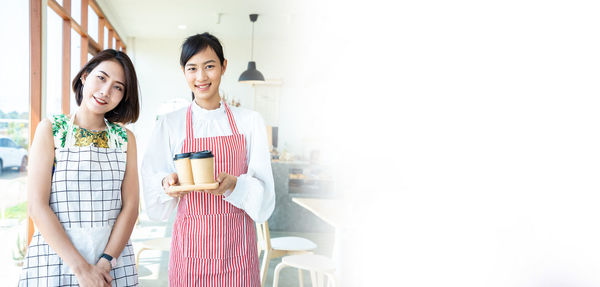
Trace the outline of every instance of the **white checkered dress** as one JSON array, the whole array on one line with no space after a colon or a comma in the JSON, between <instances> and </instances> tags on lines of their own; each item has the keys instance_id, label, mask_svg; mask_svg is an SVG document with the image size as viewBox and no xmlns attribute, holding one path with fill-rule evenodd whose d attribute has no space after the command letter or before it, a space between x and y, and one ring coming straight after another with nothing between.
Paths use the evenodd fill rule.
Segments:
<instances>
[{"instance_id":1,"label":"white checkered dress","mask_svg":"<svg viewBox=\"0 0 600 287\"><path fill-rule=\"evenodd\" d=\"M52 179L52 187L49 204L66 230L74 229L92 232L99 230L108 237L121 209L121 184L124 176L126 165L126 153L119 147L102 148L90 146L86 147L69 146L56 148L55 153L56 163ZM18 286L79 286L76 277L64 262L46 242L40 233L36 231L28 250ZM113 279L112 286L138 286L138 277L135 264L134 251L129 241L117 260L118 266L112 269L110 273Z\"/></svg>"}]
</instances>

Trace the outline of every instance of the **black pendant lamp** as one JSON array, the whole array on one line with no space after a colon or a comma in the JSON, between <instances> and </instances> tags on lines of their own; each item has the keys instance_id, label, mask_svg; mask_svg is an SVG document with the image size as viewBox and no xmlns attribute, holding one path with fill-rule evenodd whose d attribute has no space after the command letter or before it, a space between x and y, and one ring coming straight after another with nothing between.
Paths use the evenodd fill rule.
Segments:
<instances>
[{"instance_id":1,"label":"black pendant lamp","mask_svg":"<svg viewBox=\"0 0 600 287\"><path fill-rule=\"evenodd\" d=\"M248 63L248 69L242 73L239 78L239 82L248 83L263 82L265 81L264 77L261 72L256 69L256 64L253 60L253 56L254 34L254 23L258 19L258 14L250 14L250 19L252 23L252 34L251 55L251 59Z\"/></svg>"}]
</instances>

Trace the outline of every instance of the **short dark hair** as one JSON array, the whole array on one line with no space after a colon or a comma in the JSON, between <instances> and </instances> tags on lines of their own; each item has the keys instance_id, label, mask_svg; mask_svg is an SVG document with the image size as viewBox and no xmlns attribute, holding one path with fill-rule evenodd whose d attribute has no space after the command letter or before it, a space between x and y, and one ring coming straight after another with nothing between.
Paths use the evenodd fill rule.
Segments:
<instances>
[{"instance_id":1,"label":"short dark hair","mask_svg":"<svg viewBox=\"0 0 600 287\"><path fill-rule=\"evenodd\" d=\"M200 52L209 47L216 53L220 61L220 64L223 65L225 60L222 46L219 40L213 35L207 32L201 33L203 34L198 34L188 37L183 44L180 59L180 64L183 68L188 60L196 54Z\"/></svg>"},{"instance_id":2,"label":"short dark hair","mask_svg":"<svg viewBox=\"0 0 600 287\"><path fill-rule=\"evenodd\" d=\"M78 105L81 105L83 94L83 84L81 78L85 75L89 75L92 70L102 62L111 60L120 64L124 70L125 78L125 85L123 98L115 108L105 114L105 118L111 122L117 122L125 124L136 122L139 116L139 88L136 73L133 65L129 57L123 52L112 49L107 49L100 52L86 63L84 67L77 73L72 82L72 88L75 95L75 99Z\"/></svg>"}]
</instances>

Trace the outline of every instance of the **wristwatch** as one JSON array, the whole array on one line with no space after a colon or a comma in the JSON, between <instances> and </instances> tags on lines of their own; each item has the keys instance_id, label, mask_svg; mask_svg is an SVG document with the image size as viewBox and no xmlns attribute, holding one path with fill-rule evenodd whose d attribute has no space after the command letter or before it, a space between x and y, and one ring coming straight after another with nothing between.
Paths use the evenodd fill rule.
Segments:
<instances>
[{"instance_id":1,"label":"wristwatch","mask_svg":"<svg viewBox=\"0 0 600 287\"><path fill-rule=\"evenodd\" d=\"M104 258L110 262L112 268L118 267L117 266L117 260L111 256L105 253L103 253L100 257L100 258Z\"/></svg>"}]
</instances>

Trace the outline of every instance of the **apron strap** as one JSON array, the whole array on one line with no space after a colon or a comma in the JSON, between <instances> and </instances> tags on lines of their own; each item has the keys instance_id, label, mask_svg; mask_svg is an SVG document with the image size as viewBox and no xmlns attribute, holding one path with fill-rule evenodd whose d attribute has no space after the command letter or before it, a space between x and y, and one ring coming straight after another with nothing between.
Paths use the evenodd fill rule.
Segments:
<instances>
[{"instance_id":1,"label":"apron strap","mask_svg":"<svg viewBox=\"0 0 600 287\"><path fill-rule=\"evenodd\" d=\"M188 108L186 115L186 139L193 139L194 137L193 133L192 114L192 106L194 103L192 102ZM239 134L235 120L232 113L227 104L223 101L223 104L227 115L231 130L234 135L239 135Z\"/></svg>"},{"instance_id":2,"label":"apron strap","mask_svg":"<svg viewBox=\"0 0 600 287\"><path fill-rule=\"evenodd\" d=\"M192 120L192 109L193 101L192 103L188 108L186 115L186 139L193 139Z\"/></svg>"},{"instance_id":3,"label":"apron strap","mask_svg":"<svg viewBox=\"0 0 600 287\"><path fill-rule=\"evenodd\" d=\"M227 104L223 101L224 106L226 111L231 129L234 135L238 135L239 134L236 123L234 119L233 115L230 110Z\"/></svg>"}]
</instances>

